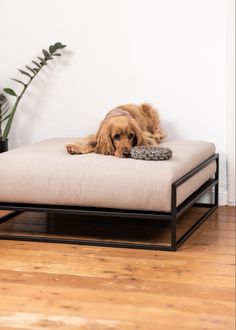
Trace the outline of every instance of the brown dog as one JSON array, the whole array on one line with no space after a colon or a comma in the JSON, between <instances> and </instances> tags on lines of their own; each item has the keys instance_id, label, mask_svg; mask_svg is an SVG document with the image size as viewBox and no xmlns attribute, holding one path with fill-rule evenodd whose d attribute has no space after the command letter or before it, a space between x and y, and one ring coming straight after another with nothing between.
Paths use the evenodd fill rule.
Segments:
<instances>
[{"instance_id":1,"label":"brown dog","mask_svg":"<svg viewBox=\"0 0 236 330\"><path fill-rule=\"evenodd\" d=\"M133 104L123 105L111 110L106 116L100 126L96 135L92 135L85 138L79 139L66 145L67 151L71 154L82 154L94 152L106 155L114 155L118 157L129 157L132 146L157 146L166 136L163 130L161 129L159 116L156 110L150 105L145 103L138 106Z\"/></svg>"}]
</instances>

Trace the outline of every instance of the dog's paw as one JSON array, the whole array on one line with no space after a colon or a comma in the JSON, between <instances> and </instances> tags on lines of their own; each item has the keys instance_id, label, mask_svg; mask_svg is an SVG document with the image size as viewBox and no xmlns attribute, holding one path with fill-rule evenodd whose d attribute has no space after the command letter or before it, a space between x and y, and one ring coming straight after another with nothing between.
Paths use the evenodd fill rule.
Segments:
<instances>
[{"instance_id":1,"label":"dog's paw","mask_svg":"<svg viewBox=\"0 0 236 330\"><path fill-rule=\"evenodd\" d=\"M82 152L81 148L77 145L74 143L70 143L66 145L66 148L68 153L73 155L77 154L81 154Z\"/></svg>"}]
</instances>

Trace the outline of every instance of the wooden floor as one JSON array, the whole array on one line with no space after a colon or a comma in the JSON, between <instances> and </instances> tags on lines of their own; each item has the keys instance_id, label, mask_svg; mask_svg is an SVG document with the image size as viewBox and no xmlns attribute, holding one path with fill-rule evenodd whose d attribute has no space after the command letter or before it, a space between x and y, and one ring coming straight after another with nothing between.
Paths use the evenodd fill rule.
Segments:
<instances>
[{"instance_id":1,"label":"wooden floor","mask_svg":"<svg viewBox=\"0 0 236 330\"><path fill-rule=\"evenodd\" d=\"M175 329L234 330L235 310L235 207L220 207L177 252L165 252L55 244L6 241L0 241L0 329L9 330L18 329L43 330L47 329L68 330L106 330L110 329L129 330L162 330ZM19 231L19 225L15 229Z\"/></svg>"}]
</instances>

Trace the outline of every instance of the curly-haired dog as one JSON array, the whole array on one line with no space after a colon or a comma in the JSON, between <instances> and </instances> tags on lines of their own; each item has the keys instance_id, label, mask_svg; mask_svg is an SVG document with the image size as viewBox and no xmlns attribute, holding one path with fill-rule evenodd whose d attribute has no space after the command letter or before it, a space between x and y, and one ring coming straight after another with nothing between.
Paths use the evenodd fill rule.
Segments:
<instances>
[{"instance_id":1,"label":"curly-haired dog","mask_svg":"<svg viewBox=\"0 0 236 330\"><path fill-rule=\"evenodd\" d=\"M106 155L114 155L118 157L129 157L132 146L156 146L165 138L165 134L163 130L160 126L160 119L158 113L151 105L145 103L140 105L129 104L120 106L112 110L107 114L102 123L101 123L96 135L91 135L85 138L81 138L66 145L67 151L71 154L82 154L94 152Z\"/></svg>"}]
</instances>

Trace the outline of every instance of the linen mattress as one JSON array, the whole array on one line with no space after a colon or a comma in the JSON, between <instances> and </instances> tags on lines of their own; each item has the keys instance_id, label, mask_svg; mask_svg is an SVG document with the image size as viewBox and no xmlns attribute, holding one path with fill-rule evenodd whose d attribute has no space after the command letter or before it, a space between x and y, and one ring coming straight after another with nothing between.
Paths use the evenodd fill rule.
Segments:
<instances>
[{"instance_id":1,"label":"linen mattress","mask_svg":"<svg viewBox=\"0 0 236 330\"><path fill-rule=\"evenodd\" d=\"M215 153L215 147L213 143L204 141L178 140L165 142L159 145L173 150L173 158L163 161L151 161L137 160L130 158L120 158L92 153L83 155L71 155L66 152L65 144L74 138L56 138L46 140L0 154L0 203L17 203L96 207L132 210L139 210L165 212L171 212L171 184ZM208 165L178 188L177 193L177 205L179 205L205 182L213 176L216 170L216 165L215 161Z\"/></svg>"}]
</instances>

